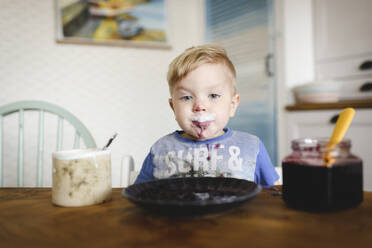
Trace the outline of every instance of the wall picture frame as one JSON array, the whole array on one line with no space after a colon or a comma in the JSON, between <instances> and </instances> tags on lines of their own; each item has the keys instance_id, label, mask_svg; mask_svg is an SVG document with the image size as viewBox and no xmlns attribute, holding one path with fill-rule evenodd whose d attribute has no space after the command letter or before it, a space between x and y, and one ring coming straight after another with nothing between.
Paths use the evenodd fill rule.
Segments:
<instances>
[{"instance_id":1,"label":"wall picture frame","mask_svg":"<svg viewBox=\"0 0 372 248\"><path fill-rule=\"evenodd\" d=\"M60 43L119 46L156 48L163 49L167 49L171 48L169 38L166 0L55 0L57 35L56 42Z\"/></svg>"}]
</instances>

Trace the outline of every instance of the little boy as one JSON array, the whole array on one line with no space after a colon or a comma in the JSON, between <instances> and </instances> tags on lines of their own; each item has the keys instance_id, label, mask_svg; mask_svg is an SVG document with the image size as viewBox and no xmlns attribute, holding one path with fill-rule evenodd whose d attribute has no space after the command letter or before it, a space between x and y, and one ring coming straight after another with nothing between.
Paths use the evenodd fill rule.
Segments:
<instances>
[{"instance_id":1,"label":"little boy","mask_svg":"<svg viewBox=\"0 0 372 248\"><path fill-rule=\"evenodd\" d=\"M244 132L234 131L226 127L230 117L233 117L240 101L240 97L236 90L236 73L233 65L223 48L210 45L204 45L190 48L174 59L170 65L167 78L171 97L169 101L170 106L174 113L177 122L182 130L176 131L161 138L153 145L143 164L135 183L156 179L172 177L202 176L221 177L231 177L249 180L264 185L273 185L279 177L274 168L263 144L258 137Z\"/></svg>"}]
</instances>

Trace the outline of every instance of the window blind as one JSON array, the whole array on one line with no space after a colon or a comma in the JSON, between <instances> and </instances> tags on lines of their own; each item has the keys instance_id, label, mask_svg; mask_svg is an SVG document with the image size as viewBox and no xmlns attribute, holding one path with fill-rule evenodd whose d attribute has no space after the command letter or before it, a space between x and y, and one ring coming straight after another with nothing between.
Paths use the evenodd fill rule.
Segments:
<instances>
[{"instance_id":1,"label":"window blind","mask_svg":"<svg viewBox=\"0 0 372 248\"><path fill-rule=\"evenodd\" d=\"M232 61L237 68L243 67L247 64L257 64L258 60L262 61L266 55L268 50L268 37L267 22L268 24L267 9L267 4L265 0L235 0L231 1L221 0L206 0L206 42L221 45L226 49Z\"/></svg>"}]
</instances>

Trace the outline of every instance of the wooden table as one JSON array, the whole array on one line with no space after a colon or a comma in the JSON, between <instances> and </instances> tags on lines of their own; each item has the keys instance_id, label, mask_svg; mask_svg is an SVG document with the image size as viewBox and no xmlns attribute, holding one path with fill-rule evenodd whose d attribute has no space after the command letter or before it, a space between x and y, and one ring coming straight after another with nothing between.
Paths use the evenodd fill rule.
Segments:
<instances>
[{"instance_id":1,"label":"wooden table","mask_svg":"<svg viewBox=\"0 0 372 248\"><path fill-rule=\"evenodd\" d=\"M113 197L112 201L99 205L74 208L65 208L52 205L51 200L51 190L47 188L0 188L0 247L148 247L157 248L172 247L176 248L183 247L255 247L327 247L331 248L352 247L372 247L372 192L364 192L364 202L356 208L333 213L311 213L290 209L284 203L281 196L272 195L273 191L265 189L255 198L241 206L222 213L196 217L179 218L154 215L131 203L121 195L121 189L113 189Z\"/></svg>"}]
</instances>

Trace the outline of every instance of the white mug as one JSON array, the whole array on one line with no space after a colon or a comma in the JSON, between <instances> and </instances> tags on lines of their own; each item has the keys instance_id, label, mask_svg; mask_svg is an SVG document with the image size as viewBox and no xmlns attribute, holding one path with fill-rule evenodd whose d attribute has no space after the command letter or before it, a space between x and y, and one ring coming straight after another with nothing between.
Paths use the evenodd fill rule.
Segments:
<instances>
[{"instance_id":1,"label":"white mug","mask_svg":"<svg viewBox=\"0 0 372 248\"><path fill-rule=\"evenodd\" d=\"M68 207L87 206L102 203L111 199L112 190L111 177L111 154L109 150L89 149L78 149L74 150L53 152L53 162L52 177L53 181L52 188L52 201L55 205Z\"/></svg>"}]
</instances>

